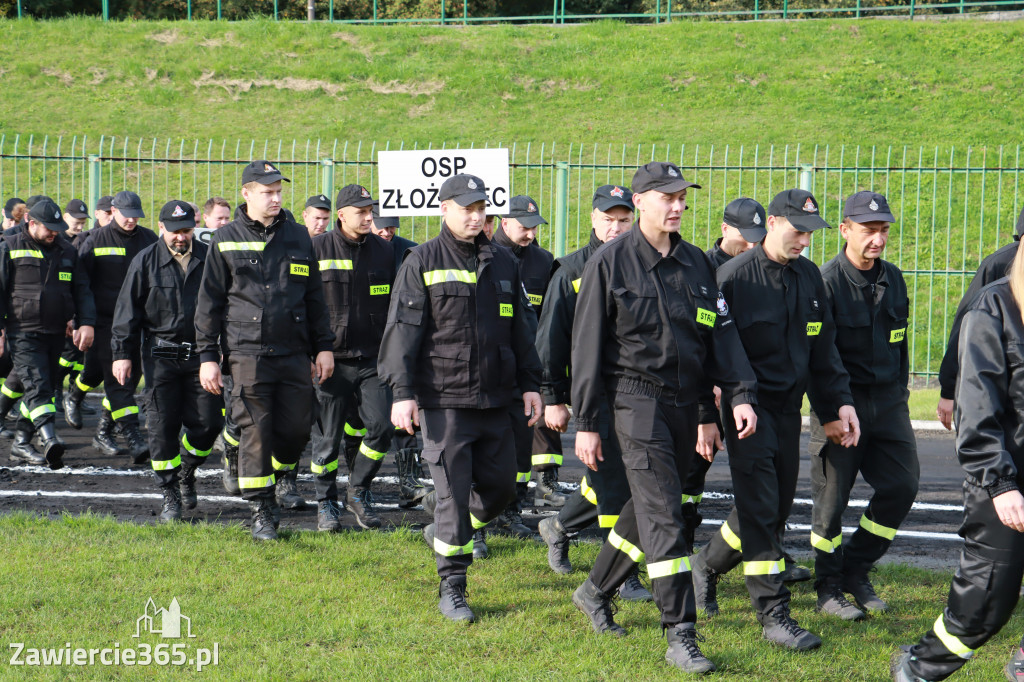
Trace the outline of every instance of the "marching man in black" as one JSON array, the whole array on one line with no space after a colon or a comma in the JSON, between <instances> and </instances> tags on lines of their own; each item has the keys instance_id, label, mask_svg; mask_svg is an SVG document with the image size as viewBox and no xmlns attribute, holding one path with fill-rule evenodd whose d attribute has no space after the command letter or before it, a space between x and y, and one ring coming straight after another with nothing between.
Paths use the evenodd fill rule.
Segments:
<instances>
[{"instance_id":1,"label":"marching man in black","mask_svg":"<svg viewBox=\"0 0 1024 682\"><path fill-rule=\"evenodd\" d=\"M420 424L424 441L423 459L429 464L436 491L435 522L424 528L424 538L435 553L440 582L440 611L450 620L471 622L477 618L465 601L466 571L473 561L474 533L498 516L515 495L516 462L508 409L512 404L521 404L531 426L541 417L539 361L534 346L535 321L531 321L517 261L509 249L491 244L482 234L487 196L482 178L461 173L446 180L439 190L443 220L440 235L410 250L398 273L380 355L379 372L393 389L392 423L410 433Z\"/></svg>"},{"instance_id":2,"label":"marching man in black","mask_svg":"<svg viewBox=\"0 0 1024 682\"><path fill-rule=\"evenodd\" d=\"M159 214L160 240L140 253L133 261L118 298L112 329L113 374L122 385L128 381L132 371L132 359L141 352L148 420L148 439L153 470L164 497L160 520L166 522L181 520L182 506L189 510L196 507L195 473L209 455L223 422L220 399L202 388L199 381L199 357L195 350L195 316L199 288L209 247L192 237L196 225L194 210L186 201L172 200L164 205ZM178 439L184 425L185 433Z\"/></svg>"},{"instance_id":3,"label":"marching man in black","mask_svg":"<svg viewBox=\"0 0 1024 682\"><path fill-rule=\"evenodd\" d=\"M54 394L59 374L58 362L68 330L73 328L73 338L80 350L86 351L93 343L96 312L87 274L73 247L58 235L68 230L57 204L47 199L35 204L29 213L26 230L0 241L0 318L14 365L14 372L24 385L16 436L11 453L12 457L33 464L47 464L55 471L63 466L64 443L56 436ZM32 432L38 432L42 456L32 447Z\"/></svg>"}]
</instances>

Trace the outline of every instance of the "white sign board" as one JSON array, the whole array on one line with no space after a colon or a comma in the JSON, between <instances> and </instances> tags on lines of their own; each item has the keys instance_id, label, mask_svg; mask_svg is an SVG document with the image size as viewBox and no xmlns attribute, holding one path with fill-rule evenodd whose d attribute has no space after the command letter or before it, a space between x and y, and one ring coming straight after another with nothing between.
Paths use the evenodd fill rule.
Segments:
<instances>
[{"instance_id":1,"label":"white sign board","mask_svg":"<svg viewBox=\"0 0 1024 682\"><path fill-rule=\"evenodd\" d=\"M506 214L508 210L510 180L508 148L494 149L384 151L378 152L378 199L380 203L380 215L387 217L410 216L440 216L439 189L446 179L460 173L472 174L484 180L489 200L488 214Z\"/></svg>"},{"instance_id":2,"label":"white sign board","mask_svg":"<svg viewBox=\"0 0 1024 682\"><path fill-rule=\"evenodd\" d=\"M210 228L198 227L193 231L193 239L197 239L208 245L209 245L216 230Z\"/></svg>"}]
</instances>

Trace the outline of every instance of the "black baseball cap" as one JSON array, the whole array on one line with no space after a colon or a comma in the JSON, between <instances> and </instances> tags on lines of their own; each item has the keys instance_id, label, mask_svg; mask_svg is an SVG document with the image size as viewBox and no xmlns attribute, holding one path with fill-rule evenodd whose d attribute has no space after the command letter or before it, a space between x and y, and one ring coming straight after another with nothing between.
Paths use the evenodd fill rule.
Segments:
<instances>
[{"instance_id":1,"label":"black baseball cap","mask_svg":"<svg viewBox=\"0 0 1024 682\"><path fill-rule=\"evenodd\" d=\"M114 195L112 202L112 207L118 209L124 217L145 218L140 197L134 192L123 190Z\"/></svg>"},{"instance_id":2,"label":"black baseball cap","mask_svg":"<svg viewBox=\"0 0 1024 682\"><path fill-rule=\"evenodd\" d=\"M242 184L245 185L251 182L257 182L264 185L269 185L279 181L286 181L290 182L273 164L265 160L256 160L247 165L243 170L242 177Z\"/></svg>"},{"instance_id":3,"label":"black baseball cap","mask_svg":"<svg viewBox=\"0 0 1024 682\"><path fill-rule=\"evenodd\" d=\"M523 227L529 229L534 228L542 224L548 224L546 220L542 217L536 204L532 198L527 195L517 195L512 197L509 203L509 213L502 217L516 219Z\"/></svg>"},{"instance_id":4,"label":"black baseball cap","mask_svg":"<svg viewBox=\"0 0 1024 682\"><path fill-rule=\"evenodd\" d=\"M821 228L831 227L820 215L817 201L810 192L800 189L789 189L778 193L771 202L767 211L768 215L787 218L798 231L811 232Z\"/></svg>"},{"instance_id":5,"label":"black baseball cap","mask_svg":"<svg viewBox=\"0 0 1024 682\"><path fill-rule=\"evenodd\" d=\"M6 203L3 209L3 213L5 218L9 219L13 219L12 211L17 205L26 203L22 199L15 197L11 197Z\"/></svg>"},{"instance_id":6,"label":"black baseball cap","mask_svg":"<svg viewBox=\"0 0 1024 682\"><path fill-rule=\"evenodd\" d=\"M112 195L104 195L98 199L96 205L95 210L100 211L105 211L109 212L111 210L113 197Z\"/></svg>"},{"instance_id":7,"label":"black baseball cap","mask_svg":"<svg viewBox=\"0 0 1024 682\"><path fill-rule=\"evenodd\" d=\"M337 194L336 205L338 209L349 206L358 208L373 205L373 199L369 191L364 187L358 184L350 184L341 188Z\"/></svg>"},{"instance_id":8,"label":"black baseball cap","mask_svg":"<svg viewBox=\"0 0 1024 682\"><path fill-rule=\"evenodd\" d=\"M621 206L633 211L634 207L632 200L633 193L627 187L616 185L604 185L596 189L593 198L592 207L604 212L616 206Z\"/></svg>"},{"instance_id":9,"label":"black baseball cap","mask_svg":"<svg viewBox=\"0 0 1024 682\"><path fill-rule=\"evenodd\" d=\"M68 225L64 222L60 208L57 204L47 197L43 197L33 205L28 214L29 219L43 224L47 229L57 232L63 232L68 230Z\"/></svg>"},{"instance_id":10,"label":"black baseball cap","mask_svg":"<svg viewBox=\"0 0 1024 682\"><path fill-rule=\"evenodd\" d=\"M764 207L752 198L742 197L729 202L724 211L723 222L732 227L737 228L746 241L756 243L762 241L767 234L766 226L766 215Z\"/></svg>"},{"instance_id":11,"label":"black baseball cap","mask_svg":"<svg viewBox=\"0 0 1024 682\"><path fill-rule=\"evenodd\" d=\"M842 216L858 223L863 223L876 221L895 222L895 218L891 212L885 196L871 191L860 191L847 198Z\"/></svg>"},{"instance_id":12,"label":"black baseball cap","mask_svg":"<svg viewBox=\"0 0 1024 682\"><path fill-rule=\"evenodd\" d=\"M466 174L458 174L449 178L442 184L438 194L438 201L454 200L461 206L465 207L479 201L487 201L488 198L484 181L477 176Z\"/></svg>"},{"instance_id":13,"label":"black baseball cap","mask_svg":"<svg viewBox=\"0 0 1024 682\"><path fill-rule=\"evenodd\" d=\"M640 193L652 190L656 190L665 193L674 193L691 187L701 189L700 185L684 179L681 171L676 165L666 162L651 162L640 167L633 176L631 187L633 193Z\"/></svg>"},{"instance_id":14,"label":"black baseball cap","mask_svg":"<svg viewBox=\"0 0 1024 682\"><path fill-rule=\"evenodd\" d=\"M373 221L374 225L377 229L392 228L390 227L398 228L400 224L398 217L383 217L379 215L379 210L380 208L379 201L375 200L373 203Z\"/></svg>"},{"instance_id":15,"label":"black baseball cap","mask_svg":"<svg viewBox=\"0 0 1024 682\"><path fill-rule=\"evenodd\" d=\"M171 232L175 232L179 230L192 228L196 228L195 211L189 203L181 200L171 200L164 204L159 213L159 222L163 223L164 229Z\"/></svg>"},{"instance_id":16,"label":"black baseball cap","mask_svg":"<svg viewBox=\"0 0 1024 682\"><path fill-rule=\"evenodd\" d=\"M25 202L28 209L30 210L38 203L43 200L48 200L53 202L53 199L47 195L32 195Z\"/></svg>"},{"instance_id":17,"label":"black baseball cap","mask_svg":"<svg viewBox=\"0 0 1024 682\"><path fill-rule=\"evenodd\" d=\"M72 199L67 204L64 211L66 213L77 219L86 219L90 217L85 203L79 199Z\"/></svg>"},{"instance_id":18,"label":"black baseball cap","mask_svg":"<svg viewBox=\"0 0 1024 682\"><path fill-rule=\"evenodd\" d=\"M331 200L323 194L319 194L310 197L306 200L304 208L314 207L331 211Z\"/></svg>"}]
</instances>

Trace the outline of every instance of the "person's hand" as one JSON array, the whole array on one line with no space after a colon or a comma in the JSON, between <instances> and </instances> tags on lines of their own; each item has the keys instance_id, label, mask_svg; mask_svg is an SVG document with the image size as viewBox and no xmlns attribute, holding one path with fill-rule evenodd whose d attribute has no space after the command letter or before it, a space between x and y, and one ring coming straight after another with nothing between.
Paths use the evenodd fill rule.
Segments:
<instances>
[{"instance_id":1,"label":"person's hand","mask_svg":"<svg viewBox=\"0 0 1024 682\"><path fill-rule=\"evenodd\" d=\"M0 331L0 357L4 354L5 349L6 335L6 331Z\"/></svg>"},{"instance_id":2,"label":"person's hand","mask_svg":"<svg viewBox=\"0 0 1024 682\"><path fill-rule=\"evenodd\" d=\"M861 432L860 423L853 405L844 405L837 410L840 419L824 425L825 432L830 441L847 448L858 445Z\"/></svg>"},{"instance_id":3,"label":"person's hand","mask_svg":"<svg viewBox=\"0 0 1024 682\"><path fill-rule=\"evenodd\" d=\"M128 380L132 369L132 361L129 359L119 359L112 362L112 373L116 380L122 385L127 385Z\"/></svg>"},{"instance_id":4,"label":"person's hand","mask_svg":"<svg viewBox=\"0 0 1024 682\"><path fill-rule=\"evenodd\" d=\"M756 432L757 417L756 412L750 404L742 403L733 406L733 415L738 435L738 439L744 439L752 435Z\"/></svg>"},{"instance_id":5,"label":"person's hand","mask_svg":"<svg viewBox=\"0 0 1024 682\"><path fill-rule=\"evenodd\" d=\"M597 432L589 432L582 431L577 432L575 444L575 454L590 470L597 471L599 461L603 462L604 460L602 452L600 434Z\"/></svg>"},{"instance_id":6,"label":"person's hand","mask_svg":"<svg viewBox=\"0 0 1024 682\"><path fill-rule=\"evenodd\" d=\"M202 363L200 367L200 382L203 388L208 392L215 395L221 395L224 384L222 380L221 370L218 362L214 361L208 361Z\"/></svg>"},{"instance_id":7,"label":"person's hand","mask_svg":"<svg viewBox=\"0 0 1024 682\"><path fill-rule=\"evenodd\" d=\"M321 351L316 356L315 361L311 369L312 379L321 385L332 376L334 369L334 360L332 351Z\"/></svg>"},{"instance_id":8,"label":"person's hand","mask_svg":"<svg viewBox=\"0 0 1024 682\"><path fill-rule=\"evenodd\" d=\"M86 325L81 327L73 332L72 337L73 344L82 352L89 350L93 344L94 340L94 327Z\"/></svg>"},{"instance_id":9,"label":"person's hand","mask_svg":"<svg viewBox=\"0 0 1024 682\"><path fill-rule=\"evenodd\" d=\"M540 420L544 413L542 400L539 392L526 392L522 394L524 407L524 415L529 417L528 426L532 427Z\"/></svg>"},{"instance_id":10,"label":"person's hand","mask_svg":"<svg viewBox=\"0 0 1024 682\"><path fill-rule=\"evenodd\" d=\"M1019 490L1011 490L992 498L993 503L999 519L1004 525L1019 532L1024 532L1024 497Z\"/></svg>"},{"instance_id":11,"label":"person's hand","mask_svg":"<svg viewBox=\"0 0 1024 682\"><path fill-rule=\"evenodd\" d=\"M393 403L391 414L391 420L396 429L402 429L411 435L415 433L414 427L419 426L417 405L415 400L404 400Z\"/></svg>"},{"instance_id":12,"label":"person's hand","mask_svg":"<svg viewBox=\"0 0 1024 682\"><path fill-rule=\"evenodd\" d=\"M952 416L954 405L954 400L944 398L940 398L938 402L936 413L939 421L947 430L951 430L952 426Z\"/></svg>"},{"instance_id":13,"label":"person's hand","mask_svg":"<svg viewBox=\"0 0 1024 682\"><path fill-rule=\"evenodd\" d=\"M66 324L65 335L66 338L74 338L74 321L69 319Z\"/></svg>"},{"instance_id":14,"label":"person's hand","mask_svg":"<svg viewBox=\"0 0 1024 682\"><path fill-rule=\"evenodd\" d=\"M568 430L569 411L564 403L555 405L547 405L544 409L544 420L547 428L559 433L564 433Z\"/></svg>"},{"instance_id":15,"label":"person's hand","mask_svg":"<svg viewBox=\"0 0 1024 682\"><path fill-rule=\"evenodd\" d=\"M720 387L714 385L713 390L716 410L721 410L721 401L722 391Z\"/></svg>"},{"instance_id":16,"label":"person's hand","mask_svg":"<svg viewBox=\"0 0 1024 682\"><path fill-rule=\"evenodd\" d=\"M717 424L712 423L698 425L698 435L696 445L696 451L702 458L709 462L713 462L717 451L724 449L719 430Z\"/></svg>"}]
</instances>

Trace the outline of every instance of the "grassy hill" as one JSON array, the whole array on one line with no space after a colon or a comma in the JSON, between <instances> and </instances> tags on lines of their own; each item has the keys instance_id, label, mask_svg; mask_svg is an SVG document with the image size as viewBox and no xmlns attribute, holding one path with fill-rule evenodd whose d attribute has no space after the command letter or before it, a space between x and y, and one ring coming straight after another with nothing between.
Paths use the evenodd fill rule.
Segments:
<instances>
[{"instance_id":1,"label":"grassy hill","mask_svg":"<svg viewBox=\"0 0 1024 682\"><path fill-rule=\"evenodd\" d=\"M1024 119L1019 85L1024 77L1024 22L849 20L744 23L679 21L666 25L626 25L614 22L567 26L359 27L288 22L103 23L93 18L54 21L0 20L0 74L4 104L0 112L0 133L248 139L308 138L474 144L519 141L721 144L997 145L1019 143Z\"/></svg>"}]
</instances>

